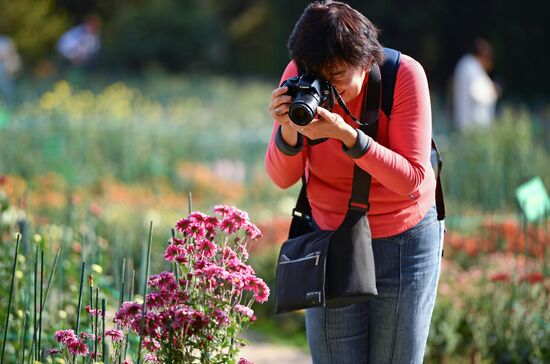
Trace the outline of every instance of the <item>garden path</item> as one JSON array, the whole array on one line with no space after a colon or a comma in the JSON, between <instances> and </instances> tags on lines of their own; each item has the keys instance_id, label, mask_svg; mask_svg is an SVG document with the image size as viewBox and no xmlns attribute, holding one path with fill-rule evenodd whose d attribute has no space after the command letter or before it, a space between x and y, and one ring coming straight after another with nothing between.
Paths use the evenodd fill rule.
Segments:
<instances>
[{"instance_id":1,"label":"garden path","mask_svg":"<svg viewBox=\"0 0 550 364\"><path fill-rule=\"evenodd\" d=\"M311 360L307 352L295 347L273 343L268 341L257 335L250 335L250 331L247 340L249 340L249 344L241 350L239 357L243 357L246 358L255 364L311 364Z\"/></svg>"}]
</instances>

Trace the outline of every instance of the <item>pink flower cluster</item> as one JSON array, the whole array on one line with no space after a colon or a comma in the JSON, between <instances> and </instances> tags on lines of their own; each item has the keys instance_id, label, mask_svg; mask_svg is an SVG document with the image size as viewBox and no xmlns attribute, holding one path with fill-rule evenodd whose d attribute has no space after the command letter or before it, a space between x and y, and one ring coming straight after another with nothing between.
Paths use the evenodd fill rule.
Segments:
<instances>
[{"instance_id":1,"label":"pink flower cluster","mask_svg":"<svg viewBox=\"0 0 550 364\"><path fill-rule=\"evenodd\" d=\"M210 216L197 211L193 212L186 218L179 220L175 226L176 234L169 242L163 257L175 269L148 276L147 283L149 290L145 298L145 305L137 302L124 302L116 313L114 319L117 328L105 330L105 336L111 340L117 358L124 359L122 355L125 336L130 332L140 335L145 362L164 363L170 357L173 362L221 362L235 356L244 340L238 336L256 318L251 307L254 302L262 303L268 300L270 291L264 281L256 276L252 267L246 263L248 256L247 244L262 237L260 230L249 221L247 213L232 207L219 205L214 208L215 216ZM64 350L54 348L49 351L53 355L63 351L71 355L94 356L86 342L95 340L94 335L84 332L77 336L73 330L60 330L55 333L55 339L64 346ZM91 318L102 315L102 311L87 306L86 310ZM251 363L242 357L239 363L246 364ZM125 360L124 364L131 364L130 360ZM198 360L197 352L202 356Z\"/></svg>"},{"instance_id":2,"label":"pink flower cluster","mask_svg":"<svg viewBox=\"0 0 550 364\"><path fill-rule=\"evenodd\" d=\"M89 352L89 349L85 342L85 338L77 336L73 330L58 330L54 336L56 341L65 346L69 353L73 355L80 356L88 356Z\"/></svg>"},{"instance_id":3,"label":"pink flower cluster","mask_svg":"<svg viewBox=\"0 0 550 364\"><path fill-rule=\"evenodd\" d=\"M115 316L115 323L119 326L143 335L143 346L149 354L152 362L161 362L168 356L167 349L172 347L175 353L187 353L191 358L193 349L203 352L214 344L235 345L239 340L224 340L223 337L234 336L256 319L251 306L254 301L262 303L268 300L269 288L255 273L251 266L245 264L248 257L247 244L262 237L260 230L248 220L248 214L233 207L219 205L214 208L215 216L210 216L197 211L192 212L189 216L178 221L175 227L178 236L174 236L169 242L164 254L164 259L175 266L174 272L163 272L149 277L147 282L150 290L145 299L146 312L143 312L142 305L135 302L124 302ZM224 348L210 348L210 356L221 352Z\"/></svg>"}]
</instances>

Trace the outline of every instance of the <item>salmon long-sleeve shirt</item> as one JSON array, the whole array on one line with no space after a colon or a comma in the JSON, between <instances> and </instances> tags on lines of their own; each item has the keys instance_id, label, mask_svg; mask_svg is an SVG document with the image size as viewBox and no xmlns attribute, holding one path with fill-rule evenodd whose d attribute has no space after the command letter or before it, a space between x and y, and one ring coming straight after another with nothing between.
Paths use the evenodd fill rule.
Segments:
<instances>
[{"instance_id":1,"label":"salmon long-sleeve shirt","mask_svg":"<svg viewBox=\"0 0 550 364\"><path fill-rule=\"evenodd\" d=\"M356 164L372 176L370 191L370 209L367 214L373 238L389 237L405 231L416 225L434 204L435 194L435 176L430 164L431 136L432 131L430 99L427 78L421 65L409 56L402 55L395 86L393 107L389 118L381 111L379 121L377 141L371 141L366 152L354 159L343 149L340 140L330 139L323 143L312 146L307 144L295 155L284 153L275 141L280 125L275 123L265 159L266 171L275 184L282 188L287 188L298 182L305 172L307 181L307 193L314 221L323 229L334 230L340 225L346 213L351 192L354 166ZM367 75L360 94L346 105L353 115L359 116L368 79ZM297 74L297 66L291 61L282 75L281 82ZM355 128L359 127L343 110L338 104L332 110L340 115L344 120Z\"/></svg>"}]
</instances>

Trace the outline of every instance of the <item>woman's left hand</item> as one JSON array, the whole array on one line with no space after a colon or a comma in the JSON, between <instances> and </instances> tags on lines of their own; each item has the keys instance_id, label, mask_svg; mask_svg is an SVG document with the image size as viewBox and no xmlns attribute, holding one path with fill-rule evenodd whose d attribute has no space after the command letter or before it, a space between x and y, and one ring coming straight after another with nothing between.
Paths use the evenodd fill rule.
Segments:
<instances>
[{"instance_id":1,"label":"woman's left hand","mask_svg":"<svg viewBox=\"0 0 550 364\"><path fill-rule=\"evenodd\" d=\"M339 114L333 113L326 109L318 106L317 110L318 118L314 118L309 124L299 128L299 132L312 140L324 138L333 138L342 141L350 149L355 143L357 136L357 132L351 125L347 124Z\"/></svg>"}]
</instances>

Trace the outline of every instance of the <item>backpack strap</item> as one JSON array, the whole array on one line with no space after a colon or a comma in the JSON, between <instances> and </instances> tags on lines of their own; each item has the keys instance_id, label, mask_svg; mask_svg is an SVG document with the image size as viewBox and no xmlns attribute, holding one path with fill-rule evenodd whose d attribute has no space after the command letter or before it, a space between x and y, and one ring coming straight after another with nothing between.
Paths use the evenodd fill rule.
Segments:
<instances>
[{"instance_id":1,"label":"backpack strap","mask_svg":"<svg viewBox=\"0 0 550 364\"><path fill-rule=\"evenodd\" d=\"M394 93L397 75L400 63L400 52L394 49L388 48L384 48L385 59L383 64L381 65L380 70L382 81L382 90L381 109L390 121L390 116L393 105ZM436 178L436 195L435 197L438 220L445 220L445 208L440 176L440 172L442 167L442 158L432 137L431 152L431 162Z\"/></svg>"},{"instance_id":2,"label":"backpack strap","mask_svg":"<svg viewBox=\"0 0 550 364\"><path fill-rule=\"evenodd\" d=\"M382 95L381 108L385 115L389 118L393 105L394 90L398 71L400 63L400 57L401 53L399 51L389 48L384 48L384 52L385 58L383 63L380 68L382 83Z\"/></svg>"}]
</instances>

